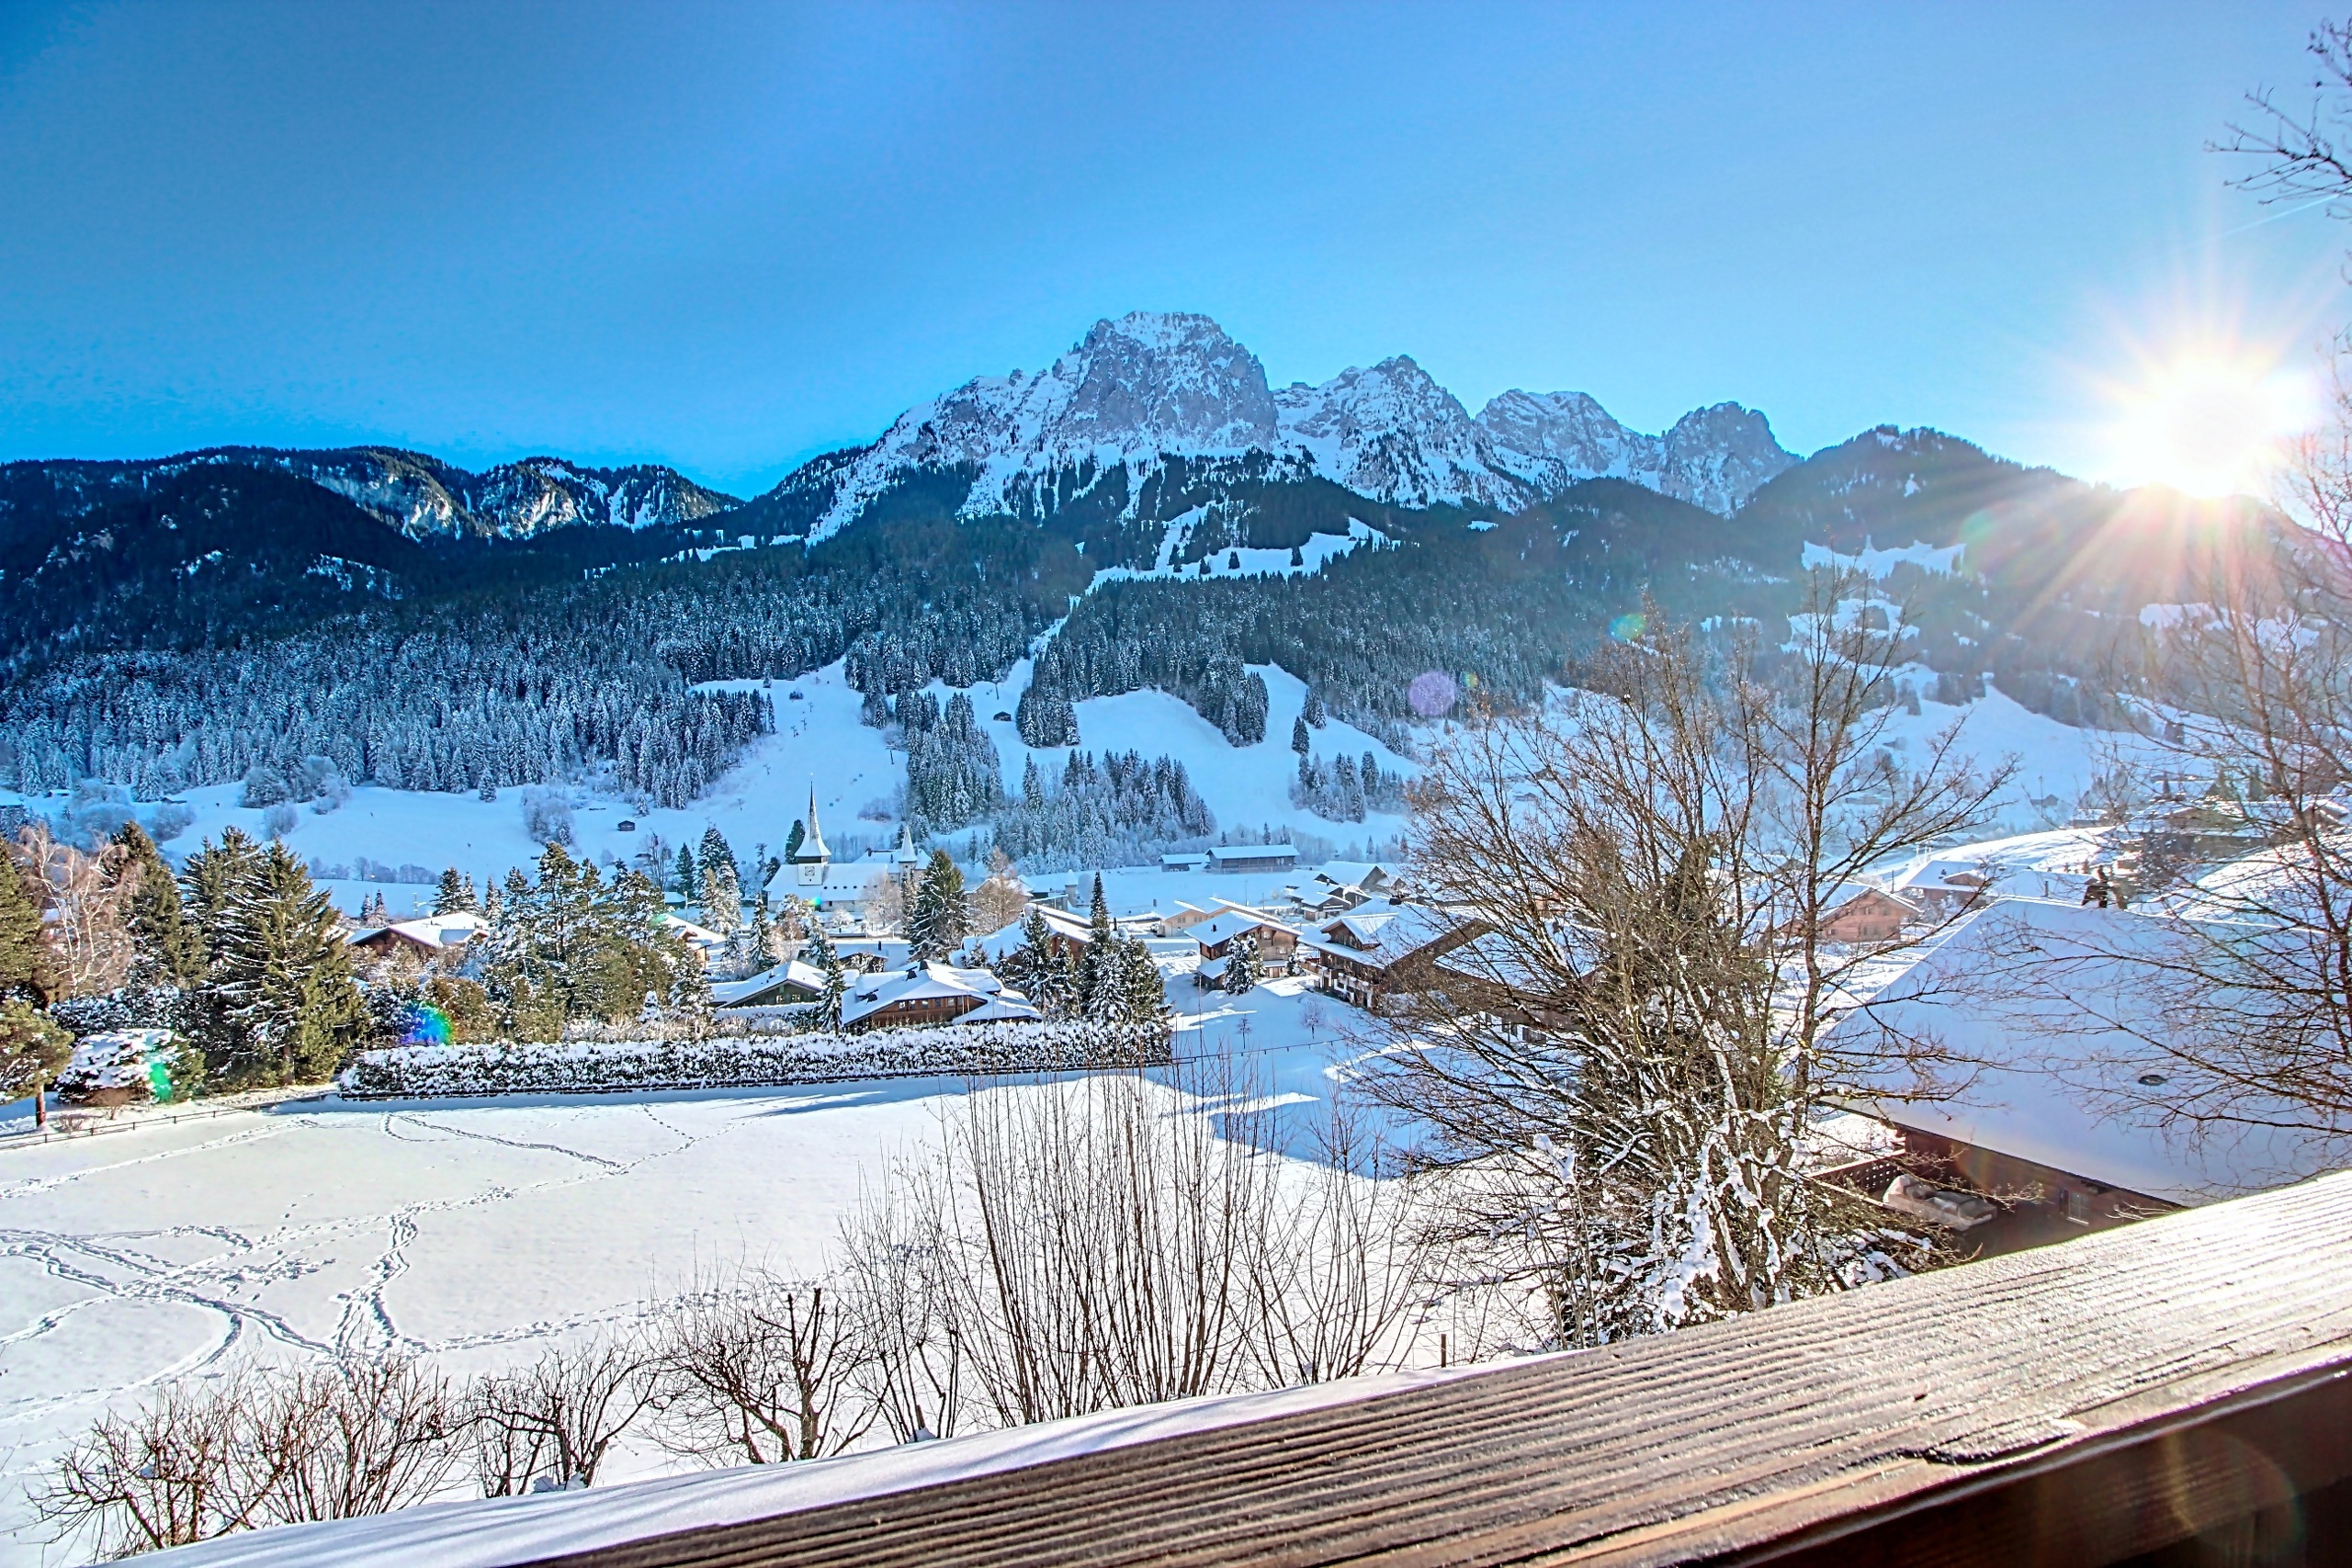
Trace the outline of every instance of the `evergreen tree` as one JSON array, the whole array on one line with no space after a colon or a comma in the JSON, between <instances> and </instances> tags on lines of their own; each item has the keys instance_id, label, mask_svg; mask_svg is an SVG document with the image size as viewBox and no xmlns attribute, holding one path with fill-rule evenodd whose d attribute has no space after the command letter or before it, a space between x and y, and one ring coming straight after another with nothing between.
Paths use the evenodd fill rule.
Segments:
<instances>
[{"instance_id":1,"label":"evergreen tree","mask_svg":"<svg viewBox=\"0 0 2352 1568\"><path fill-rule=\"evenodd\" d=\"M123 871L119 874L136 877L126 919L139 949L132 969L136 984L191 987L202 980L203 951L193 923L187 919L177 881L150 838L135 820L124 823L112 840L123 852Z\"/></svg>"},{"instance_id":2,"label":"evergreen tree","mask_svg":"<svg viewBox=\"0 0 2352 1568\"><path fill-rule=\"evenodd\" d=\"M679 850L675 868L673 887L683 900L689 900L697 897L701 886L699 872L690 847L682 844Z\"/></svg>"},{"instance_id":3,"label":"evergreen tree","mask_svg":"<svg viewBox=\"0 0 2352 1568\"><path fill-rule=\"evenodd\" d=\"M715 863L722 863L741 880L741 872L730 846L714 824L707 828L699 844L701 864L706 872Z\"/></svg>"},{"instance_id":4,"label":"evergreen tree","mask_svg":"<svg viewBox=\"0 0 2352 1568\"><path fill-rule=\"evenodd\" d=\"M279 1084L319 1081L336 1072L368 1022L329 897L312 886L302 863L281 843L257 852L232 888L221 917L222 941L209 987L218 1001L212 1037L205 1042L209 1073L233 1084Z\"/></svg>"},{"instance_id":5,"label":"evergreen tree","mask_svg":"<svg viewBox=\"0 0 2352 1568\"><path fill-rule=\"evenodd\" d=\"M0 998L15 998L45 1006L51 992L51 964L43 942L40 905L9 847L0 843Z\"/></svg>"},{"instance_id":6,"label":"evergreen tree","mask_svg":"<svg viewBox=\"0 0 2352 1568\"><path fill-rule=\"evenodd\" d=\"M1320 728L1329 721L1325 704L1318 691L1310 687L1305 698L1302 717L1304 722L1314 728Z\"/></svg>"},{"instance_id":7,"label":"evergreen tree","mask_svg":"<svg viewBox=\"0 0 2352 1568\"><path fill-rule=\"evenodd\" d=\"M821 928L818 926L811 933L803 950L803 958L824 976L819 1015L822 1027L836 1031L841 1025L842 1003L848 988L846 975L838 954Z\"/></svg>"},{"instance_id":8,"label":"evergreen tree","mask_svg":"<svg viewBox=\"0 0 2352 1568\"><path fill-rule=\"evenodd\" d=\"M1291 739L1291 748L1304 759L1311 750L1312 743L1309 729L1303 715L1295 720Z\"/></svg>"},{"instance_id":9,"label":"evergreen tree","mask_svg":"<svg viewBox=\"0 0 2352 1568\"><path fill-rule=\"evenodd\" d=\"M962 873L944 850L934 850L918 882L908 916L907 933L915 958L922 961L946 956L970 933L971 918Z\"/></svg>"},{"instance_id":10,"label":"evergreen tree","mask_svg":"<svg viewBox=\"0 0 2352 1568\"><path fill-rule=\"evenodd\" d=\"M1123 956L1118 990L1122 1022L1143 1023L1161 1021L1167 1011L1164 981L1143 940L1132 939L1122 943Z\"/></svg>"},{"instance_id":11,"label":"evergreen tree","mask_svg":"<svg viewBox=\"0 0 2352 1568\"><path fill-rule=\"evenodd\" d=\"M763 886L756 896L750 928L750 941L755 962L760 967L765 967L771 959L776 956L775 931L768 896Z\"/></svg>"},{"instance_id":12,"label":"evergreen tree","mask_svg":"<svg viewBox=\"0 0 2352 1568\"><path fill-rule=\"evenodd\" d=\"M782 859L786 863L796 863L798 852L806 838L806 829L803 821L796 818L793 821L784 847Z\"/></svg>"},{"instance_id":13,"label":"evergreen tree","mask_svg":"<svg viewBox=\"0 0 2352 1568\"><path fill-rule=\"evenodd\" d=\"M1259 979L1257 939L1254 934L1245 933L1235 940L1229 948L1223 977L1224 990L1233 994L1244 994L1254 988Z\"/></svg>"},{"instance_id":14,"label":"evergreen tree","mask_svg":"<svg viewBox=\"0 0 2352 1568\"><path fill-rule=\"evenodd\" d=\"M1114 1017L1118 1010L1118 935L1110 915L1100 872L1093 876L1089 940L1076 965L1073 989L1076 1010L1084 1018L1098 1019Z\"/></svg>"},{"instance_id":15,"label":"evergreen tree","mask_svg":"<svg viewBox=\"0 0 2352 1568\"><path fill-rule=\"evenodd\" d=\"M432 912L436 915L478 912L479 903L472 884L453 866L444 870L439 880Z\"/></svg>"},{"instance_id":16,"label":"evergreen tree","mask_svg":"<svg viewBox=\"0 0 2352 1568\"><path fill-rule=\"evenodd\" d=\"M702 925L723 937L731 937L741 924L741 894L734 866L729 860L705 856L698 908Z\"/></svg>"},{"instance_id":17,"label":"evergreen tree","mask_svg":"<svg viewBox=\"0 0 2352 1568\"><path fill-rule=\"evenodd\" d=\"M217 847L209 840L185 863L181 881L187 895L186 911L196 926L207 968L219 962L226 943L228 910L237 887L258 868L262 856L260 847L236 827L226 828Z\"/></svg>"}]
</instances>

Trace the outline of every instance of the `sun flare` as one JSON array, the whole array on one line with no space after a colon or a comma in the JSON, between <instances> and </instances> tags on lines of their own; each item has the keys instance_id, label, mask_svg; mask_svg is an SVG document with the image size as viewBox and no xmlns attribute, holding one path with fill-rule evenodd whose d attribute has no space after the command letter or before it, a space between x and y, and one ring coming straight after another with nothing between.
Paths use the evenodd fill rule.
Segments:
<instances>
[{"instance_id":1,"label":"sun flare","mask_svg":"<svg viewBox=\"0 0 2352 1568\"><path fill-rule=\"evenodd\" d=\"M2241 345L2204 345L2148 362L2132 381L2114 389L2117 468L2136 482L2152 480L2199 496L2265 493L2288 457L2295 436L2309 426L2313 412L2309 378L2288 372L2277 355Z\"/></svg>"}]
</instances>

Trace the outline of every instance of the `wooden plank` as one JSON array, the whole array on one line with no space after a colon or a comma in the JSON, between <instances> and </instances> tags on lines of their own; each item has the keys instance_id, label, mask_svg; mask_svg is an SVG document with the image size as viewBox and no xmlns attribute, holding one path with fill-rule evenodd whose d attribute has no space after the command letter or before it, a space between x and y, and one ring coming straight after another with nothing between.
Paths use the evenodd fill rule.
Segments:
<instances>
[{"instance_id":1,"label":"wooden plank","mask_svg":"<svg viewBox=\"0 0 2352 1568\"><path fill-rule=\"evenodd\" d=\"M2070 1467L2106 1464L2103 1496L2148 1518L2227 1468L2200 1461L2164 1495L2147 1453L2204 1454L2183 1433L2231 1419L2256 1436L2228 1438L2303 1487L2327 1485L2352 1443L2299 1442L2296 1455L2265 1457L2255 1445L2294 1428L2253 1414L2287 1397L2345 1400L2352 1361L2352 1174L1911 1280L1571 1357L1520 1363L1439 1386L733 1526L694 1530L546 1560L563 1568L741 1568L754 1564L892 1568L899 1564L1465 1564L1564 1561L1632 1566L1800 1550L1817 1533L1952 1506ZM1979 1518L2032 1523L2052 1495L2024 1490L1976 1506ZM2065 1568L2107 1560L2077 1544Z\"/></svg>"}]
</instances>

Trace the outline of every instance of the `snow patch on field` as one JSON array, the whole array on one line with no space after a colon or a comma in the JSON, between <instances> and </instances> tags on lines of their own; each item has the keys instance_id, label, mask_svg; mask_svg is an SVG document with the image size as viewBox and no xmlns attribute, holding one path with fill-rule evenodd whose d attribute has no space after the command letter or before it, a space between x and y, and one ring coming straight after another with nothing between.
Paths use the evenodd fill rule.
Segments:
<instances>
[{"instance_id":1,"label":"snow patch on field","mask_svg":"<svg viewBox=\"0 0 2352 1568\"><path fill-rule=\"evenodd\" d=\"M1840 554L1830 547L1807 542L1802 547L1802 565L1806 569L1858 570L1874 579L1884 579L1898 565L1909 564L1935 575L1951 575L1957 570L1966 546L1934 547L1917 541L1901 547L1875 547L1866 539L1864 548L1852 555Z\"/></svg>"}]
</instances>

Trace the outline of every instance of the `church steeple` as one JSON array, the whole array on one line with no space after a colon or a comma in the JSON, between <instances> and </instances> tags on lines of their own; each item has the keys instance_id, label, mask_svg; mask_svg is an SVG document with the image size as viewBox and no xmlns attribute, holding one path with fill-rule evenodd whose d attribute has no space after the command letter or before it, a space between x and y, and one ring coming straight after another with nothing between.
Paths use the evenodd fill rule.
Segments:
<instances>
[{"instance_id":1,"label":"church steeple","mask_svg":"<svg viewBox=\"0 0 2352 1568\"><path fill-rule=\"evenodd\" d=\"M802 841L797 858L804 862L822 863L831 861L830 852L824 841L818 818L817 799L812 780L810 786L806 834Z\"/></svg>"}]
</instances>

